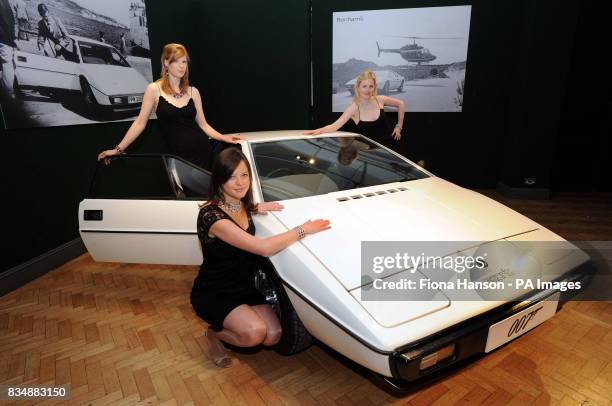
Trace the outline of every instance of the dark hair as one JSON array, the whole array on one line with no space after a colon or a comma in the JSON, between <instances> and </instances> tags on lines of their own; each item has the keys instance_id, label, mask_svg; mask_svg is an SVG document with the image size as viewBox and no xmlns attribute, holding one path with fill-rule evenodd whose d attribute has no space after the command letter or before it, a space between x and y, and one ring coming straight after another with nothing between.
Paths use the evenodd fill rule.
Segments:
<instances>
[{"instance_id":1,"label":"dark hair","mask_svg":"<svg viewBox=\"0 0 612 406\"><path fill-rule=\"evenodd\" d=\"M43 10L49 11L48 10L47 6L43 3L39 3L38 8L37 6L39 14L42 16Z\"/></svg>"},{"instance_id":2,"label":"dark hair","mask_svg":"<svg viewBox=\"0 0 612 406\"><path fill-rule=\"evenodd\" d=\"M339 163L340 163L345 166L349 166L354 160L358 155L358 152L356 148L351 149L347 146L348 147L341 147L338 152L337 158Z\"/></svg>"},{"instance_id":3,"label":"dark hair","mask_svg":"<svg viewBox=\"0 0 612 406\"><path fill-rule=\"evenodd\" d=\"M241 162L244 162L248 170L250 180L252 180L252 171L249 163L244 154L237 147L229 147L219 153L213 163L212 172L209 189L209 203L220 204L225 203L222 187L229 179ZM249 189L246 194L242 199L242 203L247 211L252 212L256 212L256 206L253 202L251 184L249 184Z\"/></svg>"}]
</instances>

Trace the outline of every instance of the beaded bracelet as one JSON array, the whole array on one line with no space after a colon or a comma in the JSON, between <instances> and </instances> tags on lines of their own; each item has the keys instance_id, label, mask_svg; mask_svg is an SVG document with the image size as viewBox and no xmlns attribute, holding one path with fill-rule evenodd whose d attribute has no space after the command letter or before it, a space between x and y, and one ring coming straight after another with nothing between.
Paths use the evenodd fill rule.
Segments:
<instances>
[{"instance_id":1,"label":"beaded bracelet","mask_svg":"<svg viewBox=\"0 0 612 406\"><path fill-rule=\"evenodd\" d=\"M297 226L293 228L295 230L297 234L298 240L305 238L306 234L302 226Z\"/></svg>"}]
</instances>

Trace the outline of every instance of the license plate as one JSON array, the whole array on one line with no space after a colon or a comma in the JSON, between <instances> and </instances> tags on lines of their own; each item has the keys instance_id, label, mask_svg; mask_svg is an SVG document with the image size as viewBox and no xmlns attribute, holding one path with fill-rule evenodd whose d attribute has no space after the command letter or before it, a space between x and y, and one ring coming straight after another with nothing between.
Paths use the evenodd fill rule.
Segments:
<instances>
[{"instance_id":1,"label":"license plate","mask_svg":"<svg viewBox=\"0 0 612 406\"><path fill-rule=\"evenodd\" d=\"M539 302L518 313L495 324L490 326L486 343L485 352L487 353L504 344L524 334L555 315L558 304L559 294L556 294L547 300Z\"/></svg>"},{"instance_id":2,"label":"license plate","mask_svg":"<svg viewBox=\"0 0 612 406\"><path fill-rule=\"evenodd\" d=\"M138 103L142 102L142 96L128 96L128 103L132 104L133 103Z\"/></svg>"}]
</instances>

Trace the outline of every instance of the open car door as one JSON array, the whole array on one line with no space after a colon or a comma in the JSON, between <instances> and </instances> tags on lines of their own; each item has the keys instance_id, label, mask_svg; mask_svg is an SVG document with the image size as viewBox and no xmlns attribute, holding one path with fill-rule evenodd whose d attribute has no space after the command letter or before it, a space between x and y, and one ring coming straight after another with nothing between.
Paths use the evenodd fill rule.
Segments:
<instances>
[{"instance_id":1,"label":"open car door","mask_svg":"<svg viewBox=\"0 0 612 406\"><path fill-rule=\"evenodd\" d=\"M40 54L16 50L14 55L15 71L16 77L19 85L24 88L52 88L75 91L80 90L79 73L79 63L75 61ZM74 58L79 58L76 53ZM76 45L72 45L73 50Z\"/></svg>"},{"instance_id":2,"label":"open car door","mask_svg":"<svg viewBox=\"0 0 612 406\"><path fill-rule=\"evenodd\" d=\"M196 227L199 206L206 201L210 179L210 173L179 158L171 155L123 155L112 158L109 165L98 164L88 195L79 205L79 227L81 238L95 261L164 264L199 265L202 261L202 254Z\"/></svg>"}]
</instances>

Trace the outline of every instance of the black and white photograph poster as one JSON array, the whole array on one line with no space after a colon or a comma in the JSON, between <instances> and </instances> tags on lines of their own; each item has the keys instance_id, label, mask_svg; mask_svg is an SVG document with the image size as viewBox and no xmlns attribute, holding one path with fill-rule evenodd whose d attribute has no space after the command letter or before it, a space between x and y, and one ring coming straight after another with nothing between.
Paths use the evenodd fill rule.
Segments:
<instances>
[{"instance_id":1,"label":"black and white photograph poster","mask_svg":"<svg viewBox=\"0 0 612 406\"><path fill-rule=\"evenodd\" d=\"M342 112L352 102L354 92L355 78L366 69L374 71L377 78L377 92L404 100L407 112L462 112L470 22L471 6L453 6L401 9L370 10L333 13L333 27L332 112Z\"/></svg>"},{"instance_id":2,"label":"black and white photograph poster","mask_svg":"<svg viewBox=\"0 0 612 406\"><path fill-rule=\"evenodd\" d=\"M141 0L0 0L0 105L5 129L32 127L58 126L128 120L133 119L138 113L147 84L152 81L152 74L145 2Z\"/></svg>"}]
</instances>

